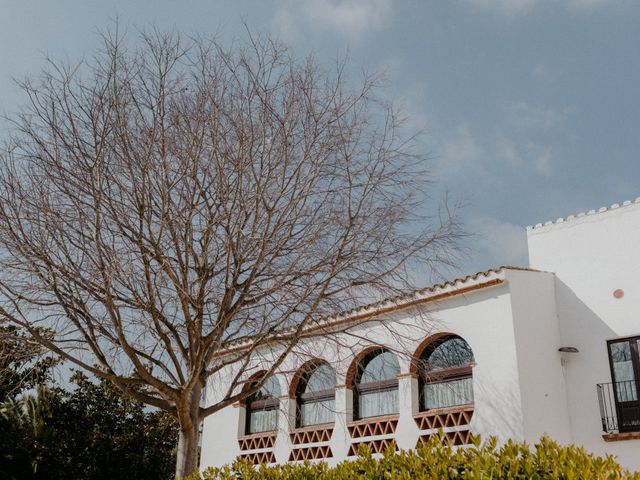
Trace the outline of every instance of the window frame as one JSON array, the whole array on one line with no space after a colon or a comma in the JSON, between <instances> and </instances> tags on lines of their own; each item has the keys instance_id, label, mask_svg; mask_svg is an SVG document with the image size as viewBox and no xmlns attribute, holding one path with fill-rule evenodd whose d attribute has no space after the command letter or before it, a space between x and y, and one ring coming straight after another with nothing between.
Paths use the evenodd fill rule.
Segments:
<instances>
[{"instance_id":1,"label":"window frame","mask_svg":"<svg viewBox=\"0 0 640 480\"><path fill-rule=\"evenodd\" d=\"M430 371L426 368L422 368L418 367L418 374L419 404L418 411L421 412L443 408L453 408L473 405L475 402L453 405L444 407L426 408L426 397L424 393L426 385L432 385L446 383L457 380L470 379L473 381L473 368L475 365L475 358L473 355L473 351L467 341L459 335L451 334L438 338L426 346L420 355L418 361L420 365L427 365L427 359L434 351L437 348L448 340L458 338L465 342L471 352L473 360L465 365L444 369L434 371Z\"/></svg>"},{"instance_id":2,"label":"window frame","mask_svg":"<svg viewBox=\"0 0 640 480\"><path fill-rule=\"evenodd\" d=\"M632 336L609 340L607 342L607 354L609 362L611 382L615 390L615 399L616 403L626 403L618 400L617 384L622 382L616 380L613 359L611 349L611 345L615 343L628 343L630 348L631 359L634 376L634 380L636 384L636 395L637 399L629 402L640 402L640 375L640 335Z\"/></svg>"},{"instance_id":3,"label":"window frame","mask_svg":"<svg viewBox=\"0 0 640 480\"><path fill-rule=\"evenodd\" d=\"M253 435L265 434L267 433L277 431L278 427L278 419L279 415L276 415L276 425L274 429L257 432L250 432L251 419L250 415L256 412L279 410L280 404L280 398L271 396L257 400L250 400L253 396L257 394L266 383L266 380L262 387L248 397L245 406L245 425L244 432L246 436Z\"/></svg>"},{"instance_id":4,"label":"window frame","mask_svg":"<svg viewBox=\"0 0 640 480\"><path fill-rule=\"evenodd\" d=\"M362 418L360 415L360 410L359 405L361 396L377 393L381 393L395 390L399 391L399 382L397 378L360 383L360 379L365 371L367 365L376 357L385 353L390 353L394 355L391 351L381 347L366 354L358 363L353 385L353 420L363 420L393 415L398 415L399 411L392 414L384 414L369 416Z\"/></svg>"},{"instance_id":5,"label":"window frame","mask_svg":"<svg viewBox=\"0 0 640 480\"><path fill-rule=\"evenodd\" d=\"M632 336L609 340L607 342L607 354L609 363L611 379L612 383L618 383L615 378L613 358L611 352L611 345L615 343L620 343L627 342L630 346L631 358L635 380L636 382L640 382L640 335Z\"/></svg>"},{"instance_id":6,"label":"window frame","mask_svg":"<svg viewBox=\"0 0 640 480\"><path fill-rule=\"evenodd\" d=\"M317 364L309 371L302 375L297 384L295 392L296 412L296 417L295 422L296 428L304 428L322 425L335 424L335 414L333 422L318 424L302 425L301 410L301 406L331 400L335 400L335 382L333 388L321 390L315 392L303 393L302 392L307 386L309 380L319 367L325 365L331 368L335 378L335 371L328 363L322 362Z\"/></svg>"}]
</instances>

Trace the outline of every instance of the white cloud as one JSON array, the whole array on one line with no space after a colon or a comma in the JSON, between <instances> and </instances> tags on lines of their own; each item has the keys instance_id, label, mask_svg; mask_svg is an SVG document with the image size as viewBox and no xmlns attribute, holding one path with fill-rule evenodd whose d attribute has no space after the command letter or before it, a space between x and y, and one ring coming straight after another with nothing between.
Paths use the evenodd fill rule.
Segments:
<instances>
[{"instance_id":1,"label":"white cloud","mask_svg":"<svg viewBox=\"0 0 640 480\"><path fill-rule=\"evenodd\" d=\"M564 5L570 9L575 10L586 10L605 5L606 4L613 3L620 0L563 0L559 2L552 2L549 0L459 0L464 4L471 5L486 10L491 11L508 16L514 16L524 14L530 11L535 7L544 3Z\"/></svg>"},{"instance_id":2,"label":"white cloud","mask_svg":"<svg viewBox=\"0 0 640 480\"><path fill-rule=\"evenodd\" d=\"M562 71L558 68L554 66L542 63L538 63L532 70L532 75L533 79L541 83L548 84L555 83L562 75Z\"/></svg>"},{"instance_id":3,"label":"white cloud","mask_svg":"<svg viewBox=\"0 0 640 480\"><path fill-rule=\"evenodd\" d=\"M544 144L522 139L517 141L506 137L501 137L497 142L495 157L502 161L505 165L513 169L523 169L528 168L541 175L549 178L553 173L553 169L556 159L553 150Z\"/></svg>"},{"instance_id":4,"label":"white cloud","mask_svg":"<svg viewBox=\"0 0 640 480\"><path fill-rule=\"evenodd\" d=\"M568 107L557 109L542 105L534 105L521 101L507 104L499 116L489 124L477 125L461 124L451 132L440 129L440 134L445 139L436 153L436 173L445 177L452 177L461 174L465 176L501 176L511 173L540 175L544 177L551 177L562 158L562 151L567 138L567 121L573 110Z\"/></svg>"},{"instance_id":5,"label":"white cloud","mask_svg":"<svg viewBox=\"0 0 640 480\"><path fill-rule=\"evenodd\" d=\"M560 127L565 121L567 117L573 110L566 107L560 110L544 106L534 105L521 101L509 104L506 108L506 115L508 123L521 130L550 130Z\"/></svg>"},{"instance_id":6,"label":"white cloud","mask_svg":"<svg viewBox=\"0 0 640 480\"><path fill-rule=\"evenodd\" d=\"M486 158L485 153L469 130L468 126L463 124L457 128L455 133L449 141L444 146L441 151L436 157L436 162L438 166L438 173L448 175L453 175L462 172L468 172L482 168L482 161Z\"/></svg>"},{"instance_id":7,"label":"white cloud","mask_svg":"<svg viewBox=\"0 0 640 480\"><path fill-rule=\"evenodd\" d=\"M284 37L291 38L298 36L308 29L317 30L326 30L340 35L352 40L360 39L368 32L381 29L389 18L392 10L392 0L282 0L274 15L273 25Z\"/></svg>"},{"instance_id":8,"label":"white cloud","mask_svg":"<svg viewBox=\"0 0 640 480\"><path fill-rule=\"evenodd\" d=\"M425 82L420 81L413 83L403 90L392 100L395 107L399 109L399 113L403 120L403 126L407 134L412 135L425 132L429 124L429 119L425 111L425 104L427 103L426 94L427 87Z\"/></svg>"},{"instance_id":9,"label":"white cloud","mask_svg":"<svg viewBox=\"0 0 640 480\"><path fill-rule=\"evenodd\" d=\"M501 221L494 218L489 217L485 218L477 218L471 221L469 229L477 235L474 240L474 248L477 252L481 252L488 257L494 266L507 265L524 266L528 265L528 258L526 234L526 230L521 226L506 222Z\"/></svg>"},{"instance_id":10,"label":"white cloud","mask_svg":"<svg viewBox=\"0 0 640 480\"><path fill-rule=\"evenodd\" d=\"M601 6L607 3L613 3L617 0L567 0L570 6L576 9L589 9Z\"/></svg>"},{"instance_id":11,"label":"white cloud","mask_svg":"<svg viewBox=\"0 0 640 480\"><path fill-rule=\"evenodd\" d=\"M531 9L539 0L463 0L464 2L483 9L495 11L509 16L523 13Z\"/></svg>"},{"instance_id":12,"label":"white cloud","mask_svg":"<svg viewBox=\"0 0 640 480\"><path fill-rule=\"evenodd\" d=\"M551 176L553 172L553 163L555 160L555 158L550 150L546 150L541 152L535 157L533 159L533 163L534 169L543 175L547 177Z\"/></svg>"},{"instance_id":13,"label":"white cloud","mask_svg":"<svg viewBox=\"0 0 640 480\"><path fill-rule=\"evenodd\" d=\"M559 109L538 105L532 105L526 102L513 102L505 108L504 121L499 127L496 154L507 165L513 168L519 168L528 167L538 174L549 177L553 174L558 158L556 147L566 139L565 135L568 118L573 111L569 106Z\"/></svg>"}]
</instances>

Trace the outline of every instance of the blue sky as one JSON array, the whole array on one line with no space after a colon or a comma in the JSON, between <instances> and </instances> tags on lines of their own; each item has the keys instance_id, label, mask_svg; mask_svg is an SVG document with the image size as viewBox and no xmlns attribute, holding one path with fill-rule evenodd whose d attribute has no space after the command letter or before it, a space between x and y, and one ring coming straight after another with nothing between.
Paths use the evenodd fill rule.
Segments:
<instances>
[{"instance_id":1,"label":"blue sky","mask_svg":"<svg viewBox=\"0 0 640 480\"><path fill-rule=\"evenodd\" d=\"M37 73L44 65L44 55L75 60L90 54L99 42L97 30L111 27L116 14L129 30L154 25L187 33L218 34L224 41L243 36L243 20L254 31L274 33L303 55L313 49L321 62L329 62L348 51L354 69L386 70L388 85L383 93L404 108L412 128L424 130L419 147L429 155L439 194L447 189L452 197L466 202L464 214L468 229L478 234L471 244L471 257L460 266L467 273L498 265L526 263L523 226L640 196L640 3L636 0L386 0L138 1L93 0L23 1L0 0L0 110L11 113L22 100L12 78ZM0 135L7 127L0 122Z\"/></svg>"}]
</instances>

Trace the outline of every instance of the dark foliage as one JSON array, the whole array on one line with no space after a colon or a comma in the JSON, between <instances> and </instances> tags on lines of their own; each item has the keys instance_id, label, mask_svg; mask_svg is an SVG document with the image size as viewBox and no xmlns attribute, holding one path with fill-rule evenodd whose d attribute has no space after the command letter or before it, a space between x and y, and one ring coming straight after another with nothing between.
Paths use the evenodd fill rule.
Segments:
<instances>
[{"instance_id":1,"label":"dark foliage","mask_svg":"<svg viewBox=\"0 0 640 480\"><path fill-rule=\"evenodd\" d=\"M52 368L56 363L56 359L50 355L45 354L45 350L42 346L28 340L22 332L14 326L0 326L0 404L15 398L23 392L32 389L49 380Z\"/></svg>"},{"instance_id":2,"label":"dark foliage","mask_svg":"<svg viewBox=\"0 0 640 480\"><path fill-rule=\"evenodd\" d=\"M94 383L81 373L77 373L71 378L77 387L71 392L40 387L36 395L4 403L0 420L0 479L105 479L126 478L145 479L173 479L177 430L176 421L166 413L146 410L141 403L126 398L109 382Z\"/></svg>"}]
</instances>

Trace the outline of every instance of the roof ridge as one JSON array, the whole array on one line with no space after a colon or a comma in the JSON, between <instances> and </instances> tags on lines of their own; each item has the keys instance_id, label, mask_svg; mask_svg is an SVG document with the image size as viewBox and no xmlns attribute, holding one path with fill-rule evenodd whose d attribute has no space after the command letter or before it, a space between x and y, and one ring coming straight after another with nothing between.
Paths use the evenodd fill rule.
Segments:
<instances>
[{"instance_id":1,"label":"roof ridge","mask_svg":"<svg viewBox=\"0 0 640 480\"><path fill-rule=\"evenodd\" d=\"M547 271L533 268L529 267L523 267L511 265L503 265L497 270L502 270L506 269L510 270L525 271L535 272L542 273L552 273Z\"/></svg>"},{"instance_id":2,"label":"roof ridge","mask_svg":"<svg viewBox=\"0 0 640 480\"><path fill-rule=\"evenodd\" d=\"M526 227L527 231L535 230L540 228L569 222L582 217L589 216L625 207L636 204L640 204L640 197L638 197L633 200L626 200L621 203L615 203L607 207L603 206L598 209L593 209L586 211L571 214L565 217L561 217L554 220L550 220L543 223L538 223L534 225L530 225Z\"/></svg>"}]
</instances>

